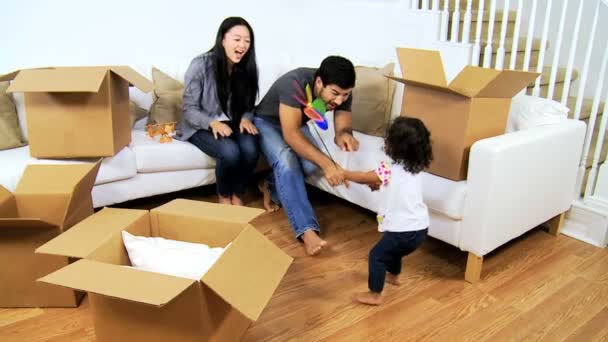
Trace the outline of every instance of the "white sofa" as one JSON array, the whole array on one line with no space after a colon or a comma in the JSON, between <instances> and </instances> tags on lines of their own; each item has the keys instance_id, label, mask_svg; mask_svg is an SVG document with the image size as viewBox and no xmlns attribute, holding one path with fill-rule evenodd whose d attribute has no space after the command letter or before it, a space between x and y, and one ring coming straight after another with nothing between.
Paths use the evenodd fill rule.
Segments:
<instances>
[{"instance_id":1,"label":"white sofa","mask_svg":"<svg viewBox=\"0 0 608 342\"><path fill-rule=\"evenodd\" d=\"M501 245L554 218L557 224L573 202L578 163L580 159L586 128L582 121L564 119L550 124L540 125L494 137L480 140L473 144L470 151L467 180L457 182L423 172L423 197L430 210L429 235L459 248L469 253L465 277L468 282L476 282L480 277L483 257ZM383 143L381 138L354 132L360 143L360 150L355 153L343 152L334 145L330 130L324 131L318 130L332 157L343 167L356 170L370 170L383 160L388 160L382 149ZM332 187L321 177L308 177L307 183L372 211L377 211L380 201L378 192L371 192L368 187L352 183L348 189L344 186Z\"/></svg>"},{"instance_id":2,"label":"white sofa","mask_svg":"<svg viewBox=\"0 0 608 342\"><path fill-rule=\"evenodd\" d=\"M483 257L494 249L568 210L574 197L574 185L585 133L585 123L572 120L558 120L549 125L540 125L476 142L471 148L467 181L456 182L426 173L423 174L424 198L431 211L430 235L470 253L465 278L472 282L479 279ZM141 123L132 131L132 143L116 155L103 161L93 191L94 207L100 207L133 199L215 183L214 161L190 144L177 141L161 144L146 137ZM361 143L361 149L355 153L344 153L334 146L331 127L326 132L318 130L332 157L346 169L369 170L386 157L382 151L382 139L355 132ZM44 163L48 161L30 159L28 147L0 151L0 184L13 191L26 165L30 163ZM323 178L308 177L307 183L372 211L377 210L378 194L361 185L330 187ZM285 62L273 66L261 67L261 95L265 92L276 77L289 69ZM151 102L149 95L132 93L134 100L148 109ZM161 69L179 77L186 66ZM148 66L140 67L138 71L151 70ZM400 96L396 95L395 101L400 101Z\"/></svg>"}]
</instances>

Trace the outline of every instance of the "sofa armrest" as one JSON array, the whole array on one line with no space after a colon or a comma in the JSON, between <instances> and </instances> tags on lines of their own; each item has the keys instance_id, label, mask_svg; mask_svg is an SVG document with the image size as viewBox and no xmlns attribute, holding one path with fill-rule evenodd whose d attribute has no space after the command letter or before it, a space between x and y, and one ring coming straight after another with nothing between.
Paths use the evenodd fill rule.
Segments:
<instances>
[{"instance_id":1,"label":"sofa armrest","mask_svg":"<svg viewBox=\"0 0 608 342\"><path fill-rule=\"evenodd\" d=\"M579 162L586 130L583 122L576 120L566 120L558 124L539 126L524 130L478 141L471 148L468 168L467 189L459 248L481 256L485 255L499 246L533 228L555 216L568 210L573 200Z\"/></svg>"}]
</instances>

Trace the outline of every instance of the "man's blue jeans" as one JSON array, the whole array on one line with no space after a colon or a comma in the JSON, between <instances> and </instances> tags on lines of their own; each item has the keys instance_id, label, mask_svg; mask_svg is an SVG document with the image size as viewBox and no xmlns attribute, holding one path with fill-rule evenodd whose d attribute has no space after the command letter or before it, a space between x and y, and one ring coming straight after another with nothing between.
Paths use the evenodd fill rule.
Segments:
<instances>
[{"instance_id":1,"label":"man's blue jeans","mask_svg":"<svg viewBox=\"0 0 608 342\"><path fill-rule=\"evenodd\" d=\"M240 133L237 125L231 125L233 130L232 136L226 137L219 137L215 139L212 132L208 130L199 130L188 140L205 153L210 156L216 159L216 182L218 194L224 197L229 197L233 195L241 196L245 193L247 185L252 175L258 160L259 152L257 137L247 133Z\"/></svg>"},{"instance_id":2,"label":"man's blue jeans","mask_svg":"<svg viewBox=\"0 0 608 342\"><path fill-rule=\"evenodd\" d=\"M313 209L309 201L305 185L305 177L318 171L318 167L313 163L297 155L285 142L279 122L271 119L256 116L253 121L259 132L261 149L273 171L268 180L271 194L273 201L282 205L297 239L307 230L313 230L319 233L320 227ZM301 130L305 137L316 146L315 142L307 125L304 125Z\"/></svg>"}]
</instances>

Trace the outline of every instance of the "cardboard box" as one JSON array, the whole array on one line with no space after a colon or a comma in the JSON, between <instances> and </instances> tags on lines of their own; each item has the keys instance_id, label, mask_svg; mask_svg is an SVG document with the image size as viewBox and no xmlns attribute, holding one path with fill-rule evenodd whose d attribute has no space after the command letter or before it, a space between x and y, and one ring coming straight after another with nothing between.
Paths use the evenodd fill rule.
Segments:
<instances>
[{"instance_id":1,"label":"cardboard box","mask_svg":"<svg viewBox=\"0 0 608 342\"><path fill-rule=\"evenodd\" d=\"M403 76L390 78L405 84L401 110L400 114L421 119L430 131L433 144L434 159L427 172L457 181L466 179L469 151L474 142L486 138L504 134L512 97L531 83L538 77L538 73L507 70L497 70L471 66L467 66L448 84L445 77L443 65L439 51L398 48L397 53Z\"/></svg>"},{"instance_id":2,"label":"cardboard box","mask_svg":"<svg viewBox=\"0 0 608 342\"><path fill-rule=\"evenodd\" d=\"M265 211L257 209L178 199L150 211L106 208L89 217L72 229L39 248L37 253L83 258L39 280L88 292L98 341L228 341L239 340L251 323L258 318L292 262L292 258L283 252L247 222ZM212 247L223 247L232 242L219 259L199 281L138 270L126 267L130 262L122 241L121 230L140 236L152 236L206 244Z\"/></svg>"},{"instance_id":3,"label":"cardboard box","mask_svg":"<svg viewBox=\"0 0 608 342\"><path fill-rule=\"evenodd\" d=\"M24 97L31 156L39 158L112 157L131 142L131 127L129 113L129 86L133 85L146 93L154 88L151 82L127 66L104 66L102 67L63 67L20 70L0 76L0 81L13 80L6 92L24 92Z\"/></svg>"},{"instance_id":4,"label":"cardboard box","mask_svg":"<svg viewBox=\"0 0 608 342\"><path fill-rule=\"evenodd\" d=\"M67 257L40 255L34 253L35 249L63 232L75 224L93 213L91 191L101 162L94 164L54 165L31 165L26 168L14 194L0 186L0 259L2 263L0 270L0 307L77 307L83 294L71 290L37 282L38 278L67 265L69 261Z\"/></svg>"}]
</instances>

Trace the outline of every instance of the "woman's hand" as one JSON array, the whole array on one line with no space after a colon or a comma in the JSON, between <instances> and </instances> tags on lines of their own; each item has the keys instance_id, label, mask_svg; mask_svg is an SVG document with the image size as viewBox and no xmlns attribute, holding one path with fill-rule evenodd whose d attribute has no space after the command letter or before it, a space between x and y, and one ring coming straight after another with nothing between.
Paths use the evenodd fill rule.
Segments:
<instances>
[{"instance_id":1,"label":"woman's hand","mask_svg":"<svg viewBox=\"0 0 608 342\"><path fill-rule=\"evenodd\" d=\"M218 139L218 135L222 137L229 137L232 133L232 129L226 124L220 121L214 120L209 125L212 130L215 139Z\"/></svg>"},{"instance_id":2,"label":"woman's hand","mask_svg":"<svg viewBox=\"0 0 608 342\"><path fill-rule=\"evenodd\" d=\"M258 131L256 127L252 122L251 120L244 118L240 120L239 128L241 133L247 132L252 135L257 135Z\"/></svg>"}]
</instances>

